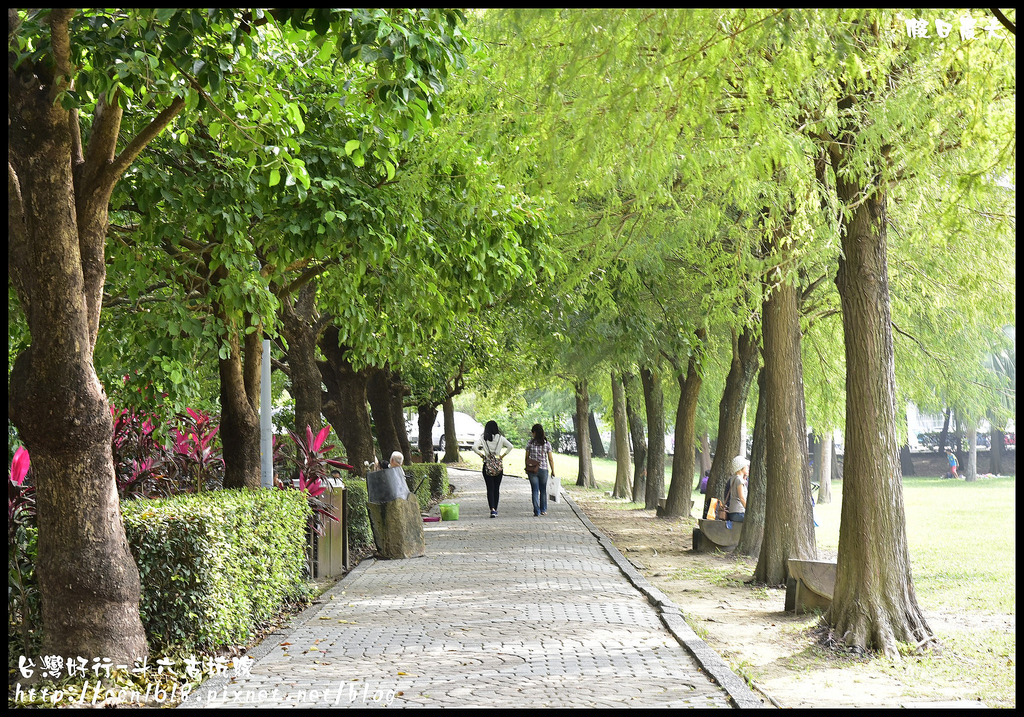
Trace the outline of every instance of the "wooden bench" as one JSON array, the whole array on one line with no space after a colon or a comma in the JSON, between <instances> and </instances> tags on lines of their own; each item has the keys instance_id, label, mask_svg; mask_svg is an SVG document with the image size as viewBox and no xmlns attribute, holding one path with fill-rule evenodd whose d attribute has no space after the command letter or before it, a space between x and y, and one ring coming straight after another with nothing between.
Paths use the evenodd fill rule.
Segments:
<instances>
[{"instance_id":1,"label":"wooden bench","mask_svg":"<svg viewBox=\"0 0 1024 717\"><path fill-rule=\"evenodd\" d=\"M735 549L740 539L743 522L734 522L731 529L727 527L727 521L698 519L698 527L693 530L692 544L695 552L708 552L715 550L728 552Z\"/></svg>"},{"instance_id":2,"label":"wooden bench","mask_svg":"<svg viewBox=\"0 0 1024 717\"><path fill-rule=\"evenodd\" d=\"M837 562L831 561L789 559L788 564L790 577L787 581L785 608L787 612L805 613L817 609L826 609L831 605L835 583Z\"/></svg>"}]
</instances>

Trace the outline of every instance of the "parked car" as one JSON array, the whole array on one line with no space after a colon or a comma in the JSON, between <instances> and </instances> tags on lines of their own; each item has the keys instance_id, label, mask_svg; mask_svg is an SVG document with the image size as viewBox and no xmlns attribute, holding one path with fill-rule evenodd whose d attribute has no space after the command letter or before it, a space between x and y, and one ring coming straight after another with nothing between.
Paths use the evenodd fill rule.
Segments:
<instances>
[{"instance_id":1,"label":"parked car","mask_svg":"<svg viewBox=\"0 0 1024 717\"><path fill-rule=\"evenodd\" d=\"M462 412L453 412L456 436L460 448L469 449L483 432L483 425L478 422L471 416ZM444 421L444 413L439 411L432 428L432 440L435 450L445 450ZM406 424L407 434L411 444L417 444L419 436L418 418L414 415Z\"/></svg>"}]
</instances>

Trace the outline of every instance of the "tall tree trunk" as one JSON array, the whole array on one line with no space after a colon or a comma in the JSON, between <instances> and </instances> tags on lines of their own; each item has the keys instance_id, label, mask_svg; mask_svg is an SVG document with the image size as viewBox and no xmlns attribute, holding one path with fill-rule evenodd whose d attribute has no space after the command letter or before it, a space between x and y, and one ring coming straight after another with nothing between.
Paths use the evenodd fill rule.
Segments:
<instances>
[{"instance_id":1,"label":"tall tree trunk","mask_svg":"<svg viewBox=\"0 0 1024 717\"><path fill-rule=\"evenodd\" d=\"M434 462L435 458L432 433L437 414L436 406L431 404L422 404L418 406L418 428L419 432L418 441L418 445L423 462Z\"/></svg>"},{"instance_id":2,"label":"tall tree trunk","mask_svg":"<svg viewBox=\"0 0 1024 717\"><path fill-rule=\"evenodd\" d=\"M750 459L751 463L748 481L748 490L747 507L742 532L736 549L738 553L752 557L756 557L760 554L764 531L767 469L767 437L766 423L767 419L766 392L764 388L764 369L759 372L758 382L759 386L758 401L755 416Z\"/></svg>"},{"instance_id":3,"label":"tall tree trunk","mask_svg":"<svg viewBox=\"0 0 1024 717\"><path fill-rule=\"evenodd\" d=\"M281 304L282 333L287 341L286 359L290 384L290 392L295 402L295 415L294 430L297 435L304 437L307 425L317 434L322 426L322 377L316 361L316 348L320 330L314 315L315 309L316 282L310 282L302 287L293 298L289 296L282 297Z\"/></svg>"},{"instance_id":4,"label":"tall tree trunk","mask_svg":"<svg viewBox=\"0 0 1024 717\"><path fill-rule=\"evenodd\" d=\"M403 455L406 466L412 462L412 451L409 441L404 410L405 396L410 395L412 390L402 381L399 371L390 372L390 390L392 423L396 432L399 448Z\"/></svg>"},{"instance_id":5,"label":"tall tree trunk","mask_svg":"<svg viewBox=\"0 0 1024 717\"><path fill-rule=\"evenodd\" d=\"M999 430L994 427L994 420L989 419L993 426L990 433L990 472L996 475L1001 475L1003 470L1003 463L1005 451L1005 436L1003 431Z\"/></svg>"},{"instance_id":6,"label":"tall tree trunk","mask_svg":"<svg viewBox=\"0 0 1024 717\"><path fill-rule=\"evenodd\" d=\"M62 108L60 97L75 74L68 26L74 10L58 9L50 11L51 40L38 59L24 57L16 68L9 62L8 115L9 283L15 289L31 335L31 345L17 356L9 377L9 416L30 454L35 478L38 533L36 568L40 594L43 635L42 654L112 660L116 664L132 665L149 653L139 614L140 579L123 530L111 450L112 424L109 403L92 364L105 280L105 250L110 196L120 176L147 144L184 107L184 100L175 101L120 154L116 154L122 115L116 95L109 105L101 98L90 122L87 145L82 147L78 115ZM16 11L9 9L9 32L18 25Z\"/></svg>"},{"instance_id":7,"label":"tall tree trunk","mask_svg":"<svg viewBox=\"0 0 1024 717\"><path fill-rule=\"evenodd\" d=\"M976 425L973 421L968 424L967 428L968 458L964 475L965 481L972 482L977 481L977 430Z\"/></svg>"},{"instance_id":8,"label":"tall tree trunk","mask_svg":"<svg viewBox=\"0 0 1024 717\"><path fill-rule=\"evenodd\" d=\"M710 439L708 432L704 431L701 435L699 459L699 472L701 476L710 471L712 458L711 456Z\"/></svg>"},{"instance_id":9,"label":"tall tree trunk","mask_svg":"<svg viewBox=\"0 0 1024 717\"><path fill-rule=\"evenodd\" d=\"M224 488L261 488L260 431L259 407L262 359L262 332L257 331L244 336L244 345L239 344L237 332L229 336L230 353L228 357L219 359L221 414L220 436L222 441L225 471L224 476ZM222 314L222 319L231 332L230 325Z\"/></svg>"},{"instance_id":10,"label":"tall tree trunk","mask_svg":"<svg viewBox=\"0 0 1024 717\"><path fill-rule=\"evenodd\" d=\"M949 445L949 430L952 413L952 409L947 409L944 413L944 417L943 426L940 433L937 450L940 455L944 453L946 446Z\"/></svg>"},{"instance_id":11,"label":"tall tree trunk","mask_svg":"<svg viewBox=\"0 0 1024 717\"><path fill-rule=\"evenodd\" d=\"M648 430L648 443L646 481L644 500L646 509L656 509L664 493L665 453L664 403L660 368L656 365L641 368L640 373L644 391Z\"/></svg>"},{"instance_id":12,"label":"tall tree trunk","mask_svg":"<svg viewBox=\"0 0 1024 717\"><path fill-rule=\"evenodd\" d=\"M813 430L808 437L808 454L813 462L810 472L812 483L819 483L821 466L819 461L820 447L822 440Z\"/></svg>"},{"instance_id":13,"label":"tall tree trunk","mask_svg":"<svg viewBox=\"0 0 1024 717\"><path fill-rule=\"evenodd\" d=\"M646 467L647 445L643 419L637 406L642 396L642 391L638 388L636 376L627 371L622 373L622 378L626 401L626 410L633 452L634 471L632 495L632 502L637 503L642 502L646 489Z\"/></svg>"},{"instance_id":14,"label":"tall tree trunk","mask_svg":"<svg viewBox=\"0 0 1024 717\"><path fill-rule=\"evenodd\" d=\"M590 430L588 417L590 416L588 383L586 378L579 378L574 384L576 408L575 418L578 461L578 476L576 485L588 488L596 488L597 484L593 473L591 453Z\"/></svg>"},{"instance_id":15,"label":"tall tree trunk","mask_svg":"<svg viewBox=\"0 0 1024 717\"><path fill-rule=\"evenodd\" d=\"M694 486L694 467L696 440L696 413L702 379L696 350L691 352L685 376L680 373L677 377L680 389L675 426L675 447L672 465L672 477L662 517L689 516L693 506L692 493ZM703 341L703 336L698 336L698 341Z\"/></svg>"},{"instance_id":16,"label":"tall tree trunk","mask_svg":"<svg viewBox=\"0 0 1024 717\"><path fill-rule=\"evenodd\" d=\"M443 422L445 439L443 463L457 463L461 460L454 422L454 407L452 397L448 397L443 404L444 419Z\"/></svg>"},{"instance_id":17,"label":"tall tree trunk","mask_svg":"<svg viewBox=\"0 0 1024 717\"><path fill-rule=\"evenodd\" d=\"M392 452L401 450L397 429L394 424L391 389L391 371L386 367L371 367L369 371L369 379L367 383L367 398L370 405L378 446L381 452L382 463L388 461Z\"/></svg>"},{"instance_id":18,"label":"tall tree trunk","mask_svg":"<svg viewBox=\"0 0 1024 717\"><path fill-rule=\"evenodd\" d=\"M616 458L616 477L612 497L617 498L630 498L632 490L630 478L630 463L629 440L626 411L625 391L620 376L612 371L611 376L611 388L613 408L613 421L614 425L613 436Z\"/></svg>"},{"instance_id":19,"label":"tall tree trunk","mask_svg":"<svg viewBox=\"0 0 1024 717\"><path fill-rule=\"evenodd\" d=\"M909 415L907 418L907 440L900 450L900 457L901 469L903 476L915 476L916 472L910 447L910 440L913 436L911 427L909 423Z\"/></svg>"},{"instance_id":20,"label":"tall tree trunk","mask_svg":"<svg viewBox=\"0 0 1024 717\"><path fill-rule=\"evenodd\" d=\"M782 281L772 288L763 306L764 361L766 404L767 471L764 536L754 576L755 581L771 585L784 584L789 576L788 559L816 559L816 551L807 456L806 428L804 413L799 307L796 286Z\"/></svg>"},{"instance_id":21,"label":"tall tree trunk","mask_svg":"<svg viewBox=\"0 0 1024 717\"><path fill-rule=\"evenodd\" d=\"M599 428L596 421L596 417L593 411L589 411L588 420L588 424L592 453L594 457L604 458L608 455L605 450Z\"/></svg>"},{"instance_id":22,"label":"tall tree trunk","mask_svg":"<svg viewBox=\"0 0 1024 717\"><path fill-rule=\"evenodd\" d=\"M832 501L832 469L833 458L834 438L831 431L820 442L818 462L821 466L819 480L819 486L817 500L817 504L830 504Z\"/></svg>"},{"instance_id":23,"label":"tall tree trunk","mask_svg":"<svg viewBox=\"0 0 1024 717\"><path fill-rule=\"evenodd\" d=\"M899 457L901 468L901 472L903 476L915 476L916 472L909 444L905 444L900 448Z\"/></svg>"},{"instance_id":24,"label":"tall tree trunk","mask_svg":"<svg viewBox=\"0 0 1024 717\"><path fill-rule=\"evenodd\" d=\"M861 187L843 180L842 161L837 168L837 191L841 202L853 209L842 234L842 252L836 278L842 309L847 369L846 450L837 573L833 601L824 618L847 645L882 650L887 656L898 657L898 642L917 643L931 634L914 592L905 527L906 521L896 435L895 381L887 264L886 195L883 187Z\"/></svg>"},{"instance_id":25,"label":"tall tree trunk","mask_svg":"<svg viewBox=\"0 0 1024 717\"><path fill-rule=\"evenodd\" d=\"M727 480L731 477L731 461L738 455L745 455L742 433L742 424L750 386L758 367L758 345L753 328L748 327L738 336L733 331L732 358L719 408L719 420L715 454L712 462L709 482L701 515L706 515L712 498L720 496Z\"/></svg>"},{"instance_id":26,"label":"tall tree trunk","mask_svg":"<svg viewBox=\"0 0 1024 717\"><path fill-rule=\"evenodd\" d=\"M832 481L841 481L843 477L843 462L840 460L839 453L836 449L835 443L833 440L832 447Z\"/></svg>"},{"instance_id":27,"label":"tall tree trunk","mask_svg":"<svg viewBox=\"0 0 1024 717\"><path fill-rule=\"evenodd\" d=\"M366 388L368 380L368 371L364 369L356 370L345 357L347 347L339 346L339 333L337 327L331 326L326 329L320 341L321 350L326 359L319 365L325 388L322 404L323 413L346 448L347 460L359 474L365 476L365 463L375 461L373 437L367 402Z\"/></svg>"}]
</instances>

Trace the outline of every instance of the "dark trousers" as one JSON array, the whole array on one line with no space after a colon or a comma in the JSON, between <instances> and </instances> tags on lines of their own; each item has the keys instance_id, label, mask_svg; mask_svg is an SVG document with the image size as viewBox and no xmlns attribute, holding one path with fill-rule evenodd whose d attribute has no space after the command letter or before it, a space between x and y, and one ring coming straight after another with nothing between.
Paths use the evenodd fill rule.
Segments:
<instances>
[{"instance_id":1,"label":"dark trousers","mask_svg":"<svg viewBox=\"0 0 1024 717\"><path fill-rule=\"evenodd\" d=\"M490 510L496 511L498 508L500 485L503 477L503 473L491 478L484 473L484 480L486 485L488 505Z\"/></svg>"}]
</instances>

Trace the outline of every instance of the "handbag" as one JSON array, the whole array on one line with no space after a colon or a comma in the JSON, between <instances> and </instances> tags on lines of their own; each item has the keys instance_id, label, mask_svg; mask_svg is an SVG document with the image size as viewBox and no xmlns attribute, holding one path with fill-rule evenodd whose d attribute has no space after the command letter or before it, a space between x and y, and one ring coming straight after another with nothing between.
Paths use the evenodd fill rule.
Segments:
<instances>
[{"instance_id":1,"label":"handbag","mask_svg":"<svg viewBox=\"0 0 1024 717\"><path fill-rule=\"evenodd\" d=\"M484 474L488 477L496 477L503 474L503 463L500 457L488 451L489 454L485 457L483 467Z\"/></svg>"},{"instance_id":2,"label":"handbag","mask_svg":"<svg viewBox=\"0 0 1024 717\"><path fill-rule=\"evenodd\" d=\"M533 474L538 472L540 468L540 462L537 460L531 458L527 455L525 462L525 472L529 474Z\"/></svg>"}]
</instances>

